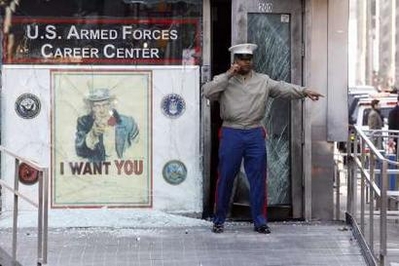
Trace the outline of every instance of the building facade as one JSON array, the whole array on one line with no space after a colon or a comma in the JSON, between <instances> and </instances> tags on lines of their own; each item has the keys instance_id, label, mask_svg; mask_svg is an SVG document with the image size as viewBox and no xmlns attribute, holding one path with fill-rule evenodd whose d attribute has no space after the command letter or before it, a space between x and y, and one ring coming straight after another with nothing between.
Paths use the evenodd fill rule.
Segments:
<instances>
[{"instance_id":1,"label":"building facade","mask_svg":"<svg viewBox=\"0 0 399 266\"><path fill-rule=\"evenodd\" d=\"M399 62L398 57L399 45L397 21L398 21L398 5L396 0L380 0L362 1L352 0L351 3L355 10L351 15L355 21L357 34L356 45L351 48L352 53L357 55L352 65L356 70L356 75L351 85L359 85L370 84L375 86L382 90L393 90L397 87Z\"/></svg>"},{"instance_id":2,"label":"building facade","mask_svg":"<svg viewBox=\"0 0 399 266\"><path fill-rule=\"evenodd\" d=\"M2 87L2 144L15 152L50 168L50 209L121 208L142 208L207 217L212 215L214 189L217 179L217 133L220 126L217 103L211 102L201 96L201 85L220 72L226 71L231 62L228 46L244 42L255 42L260 46L255 55L257 70L273 77L315 89L327 96L318 102L273 100L269 105L264 125L268 132L268 199L271 219L333 219L333 142L347 139L347 113L346 106L349 1L292 0L210 1L206 0L88 1L19 1L18 5L8 4L4 16ZM248 188L243 170L238 176L231 208L231 218L248 218ZM9 158L3 158L1 172L7 181L12 182L14 168ZM2 208L9 209L13 199L2 193ZM25 193L35 195L35 185L20 187Z\"/></svg>"}]
</instances>

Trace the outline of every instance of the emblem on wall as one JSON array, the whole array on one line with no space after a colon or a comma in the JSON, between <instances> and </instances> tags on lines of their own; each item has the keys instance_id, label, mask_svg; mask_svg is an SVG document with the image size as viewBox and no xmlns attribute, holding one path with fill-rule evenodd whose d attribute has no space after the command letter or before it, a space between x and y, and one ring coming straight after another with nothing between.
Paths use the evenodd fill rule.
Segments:
<instances>
[{"instance_id":1,"label":"emblem on wall","mask_svg":"<svg viewBox=\"0 0 399 266\"><path fill-rule=\"evenodd\" d=\"M30 185L34 184L38 181L39 177L39 173L36 169L25 163L21 163L18 167L18 171L19 179L20 182L26 185Z\"/></svg>"},{"instance_id":2,"label":"emblem on wall","mask_svg":"<svg viewBox=\"0 0 399 266\"><path fill-rule=\"evenodd\" d=\"M162 99L161 106L162 112L163 112L165 116L172 118L177 118L181 116L184 113L186 106L184 99L180 95L172 93L167 95Z\"/></svg>"},{"instance_id":3,"label":"emblem on wall","mask_svg":"<svg viewBox=\"0 0 399 266\"><path fill-rule=\"evenodd\" d=\"M31 119L37 116L39 113L41 109L41 104L39 99L36 95L29 93L24 93L18 97L15 103L15 110L18 115L23 118L27 119Z\"/></svg>"},{"instance_id":4,"label":"emblem on wall","mask_svg":"<svg viewBox=\"0 0 399 266\"><path fill-rule=\"evenodd\" d=\"M180 184L186 179L187 175L187 171L186 167L181 161L175 160L171 160L164 165L162 173L164 178L169 184L176 185Z\"/></svg>"}]
</instances>

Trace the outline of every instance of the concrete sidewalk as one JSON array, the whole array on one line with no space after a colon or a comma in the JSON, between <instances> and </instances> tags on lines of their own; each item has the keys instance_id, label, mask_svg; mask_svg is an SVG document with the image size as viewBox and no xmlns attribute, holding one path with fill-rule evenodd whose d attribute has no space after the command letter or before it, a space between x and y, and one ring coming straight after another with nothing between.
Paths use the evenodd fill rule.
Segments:
<instances>
[{"instance_id":1,"label":"concrete sidewalk","mask_svg":"<svg viewBox=\"0 0 399 266\"><path fill-rule=\"evenodd\" d=\"M48 265L55 266L96 266L100 265L121 266L176 266L257 266L280 265L331 265L354 266L366 265L359 246L348 226L342 222L314 222L310 223L300 222L289 222L269 223L273 234L265 235L254 232L252 224L248 223L227 222L225 232L221 234L212 233L209 226L197 226L165 228L120 228L100 227L78 228L53 228L49 230L48 255ZM21 228L18 233L18 265L28 266L36 265L36 247L37 237L35 228ZM12 265L8 257L11 252L11 228L0 228L0 266Z\"/></svg>"}]
</instances>

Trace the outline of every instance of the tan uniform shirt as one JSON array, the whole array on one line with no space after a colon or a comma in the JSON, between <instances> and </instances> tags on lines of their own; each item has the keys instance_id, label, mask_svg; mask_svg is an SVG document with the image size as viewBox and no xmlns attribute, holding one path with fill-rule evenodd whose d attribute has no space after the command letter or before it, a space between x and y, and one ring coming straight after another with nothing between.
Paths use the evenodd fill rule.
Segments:
<instances>
[{"instance_id":1,"label":"tan uniform shirt","mask_svg":"<svg viewBox=\"0 0 399 266\"><path fill-rule=\"evenodd\" d=\"M284 98L295 99L307 97L303 87L281 81L272 80L268 75L263 74L252 71L251 75L245 79L239 75L234 76L229 79L227 73L215 76L213 80L203 85L203 92L206 97L212 100L218 100L220 104L220 115L223 121L223 126L240 129L244 129L255 128L261 126L261 122L265 115L267 101L269 97L276 98Z\"/></svg>"}]
</instances>

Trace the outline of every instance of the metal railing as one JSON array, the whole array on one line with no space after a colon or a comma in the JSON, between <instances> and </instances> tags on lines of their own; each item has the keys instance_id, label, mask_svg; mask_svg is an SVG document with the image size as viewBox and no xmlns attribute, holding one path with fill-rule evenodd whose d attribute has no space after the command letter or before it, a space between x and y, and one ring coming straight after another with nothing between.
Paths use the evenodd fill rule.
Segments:
<instances>
[{"instance_id":1,"label":"metal railing","mask_svg":"<svg viewBox=\"0 0 399 266\"><path fill-rule=\"evenodd\" d=\"M38 220L37 251L37 265L47 265L47 254L48 232L48 168L41 166L36 163L21 157L10 151L4 147L0 146L1 155L4 155L13 157L15 161L14 174L14 185L12 187L5 182L4 178L0 178L0 186L12 192L14 196L13 207L13 216L12 239L12 259L14 264L17 260L17 235L18 223L19 201L19 197L38 209ZM38 176L38 198L37 202L22 194L19 189L19 167L22 163L26 164L37 172ZM2 156L3 160L6 157Z\"/></svg>"},{"instance_id":2,"label":"metal railing","mask_svg":"<svg viewBox=\"0 0 399 266\"><path fill-rule=\"evenodd\" d=\"M389 152L387 148L393 146L387 144L393 141L398 142L399 131L389 130L362 130L359 126L354 126L352 131L353 133L349 138L347 144L346 162L347 166L347 195L346 218L354 227L354 233L358 238L366 259L369 265L385 265L387 253L387 220L391 218L396 219L398 214L397 205L389 206L390 201L398 202L399 192L396 187L389 187L389 179L396 179L399 172L398 168L399 164L396 154ZM339 171L336 171L336 186L340 185ZM336 204L340 205L339 196L339 189L338 187ZM379 242L375 242L379 233ZM375 243L380 249L375 250ZM378 149L375 145L376 143L382 149ZM336 211L338 216L340 206ZM379 225L374 222L379 219Z\"/></svg>"}]
</instances>

